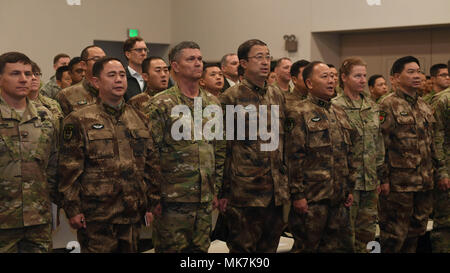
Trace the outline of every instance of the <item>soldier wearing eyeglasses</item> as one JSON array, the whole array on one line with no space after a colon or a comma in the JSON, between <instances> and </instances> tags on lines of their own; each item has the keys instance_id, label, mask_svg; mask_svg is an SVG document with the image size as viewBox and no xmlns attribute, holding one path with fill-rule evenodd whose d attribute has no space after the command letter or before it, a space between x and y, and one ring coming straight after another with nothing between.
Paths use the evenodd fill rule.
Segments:
<instances>
[{"instance_id":1,"label":"soldier wearing eyeglasses","mask_svg":"<svg viewBox=\"0 0 450 273\"><path fill-rule=\"evenodd\" d=\"M146 83L142 75L142 63L147 57L149 51L144 40L140 37L133 37L128 39L124 42L123 49L124 54L128 62L128 67L126 68L128 87L124 97L126 101L138 94L142 93L146 88Z\"/></svg>"},{"instance_id":2,"label":"soldier wearing eyeglasses","mask_svg":"<svg viewBox=\"0 0 450 273\"><path fill-rule=\"evenodd\" d=\"M92 45L87 47L81 52L81 56L82 60L86 65L86 77L82 81L77 84L64 89L56 95L56 99L60 104L65 116L76 110L95 103L98 95L98 91L91 82L93 77L92 72L93 67L95 62L106 56L104 50L97 46Z\"/></svg>"}]
</instances>

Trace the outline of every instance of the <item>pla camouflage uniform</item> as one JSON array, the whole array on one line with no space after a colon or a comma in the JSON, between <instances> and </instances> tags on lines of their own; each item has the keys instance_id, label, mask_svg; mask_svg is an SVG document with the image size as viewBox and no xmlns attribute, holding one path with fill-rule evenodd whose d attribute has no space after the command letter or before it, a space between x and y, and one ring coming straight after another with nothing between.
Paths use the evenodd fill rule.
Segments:
<instances>
[{"instance_id":1,"label":"pla camouflage uniform","mask_svg":"<svg viewBox=\"0 0 450 273\"><path fill-rule=\"evenodd\" d=\"M434 141L438 158L439 158L445 162L445 171L444 176L448 178L449 176L450 164L450 89L442 91L433 97L431 102L434 110L434 117L436 118L435 135ZM450 190L443 192L435 185L434 199L435 198L434 204L433 229L431 233L432 249L434 253L450 253Z\"/></svg>"},{"instance_id":2,"label":"pla camouflage uniform","mask_svg":"<svg viewBox=\"0 0 450 273\"><path fill-rule=\"evenodd\" d=\"M21 118L0 96L0 252L48 252L52 250L51 224L51 201L59 205L56 176L57 160L56 132L52 121L53 117L50 111L43 107L36 106L27 99L27 107Z\"/></svg>"},{"instance_id":3,"label":"pla camouflage uniform","mask_svg":"<svg viewBox=\"0 0 450 273\"><path fill-rule=\"evenodd\" d=\"M418 237L425 234L428 220L432 210L433 200L432 191L434 187L434 182L440 180L443 176L442 172L443 162L437 158L433 141L433 128L435 121L431 108L418 95L411 97L400 90L396 90L384 98L379 105L381 125L386 150L385 154L384 173L380 183L390 185L390 195L380 197L380 235L381 251L388 253L407 252L412 253L416 252ZM436 167L437 172L433 171Z\"/></svg>"},{"instance_id":4,"label":"pla camouflage uniform","mask_svg":"<svg viewBox=\"0 0 450 273\"><path fill-rule=\"evenodd\" d=\"M57 94L61 91L61 87L59 86L58 85L56 81L56 75L53 75L48 82L44 85L40 91L43 95L49 98L54 99L55 99Z\"/></svg>"},{"instance_id":5,"label":"pla camouflage uniform","mask_svg":"<svg viewBox=\"0 0 450 273\"><path fill-rule=\"evenodd\" d=\"M193 136L194 126L193 120L196 116L201 118L202 128L209 119L203 116L202 111L209 105L219 105L218 101L214 96L200 88L198 97L202 99L202 105L194 106L194 99L189 98L182 94L177 85L152 97L149 108L143 112L149 113L151 124L151 131L157 147L161 156L161 166L164 179L161 183L161 195L162 213L161 217L156 217L153 226L153 237L156 252L178 253L183 252L201 252L205 253L209 250L212 219L212 202L221 186L222 181L224 156L216 152L218 141L210 141L205 139L195 140ZM188 127L187 123L191 125L192 131L189 135L190 139L175 140L172 136L172 128L174 123L184 123L183 130ZM182 118L178 114L172 115L172 109L178 105L184 105L189 108L192 119Z\"/></svg>"},{"instance_id":6,"label":"pla camouflage uniform","mask_svg":"<svg viewBox=\"0 0 450 273\"><path fill-rule=\"evenodd\" d=\"M140 111L146 115L149 115L150 105L151 98L158 92L150 90L147 88L145 92L136 95L129 99L127 103L133 106Z\"/></svg>"},{"instance_id":7,"label":"pla camouflage uniform","mask_svg":"<svg viewBox=\"0 0 450 273\"><path fill-rule=\"evenodd\" d=\"M267 132L274 129L272 138L278 137L278 143L273 151L262 151L261 145L266 145L272 140L262 140L258 133L255 140L251 140L247 132L244 140L238 140L236 136L236 118L234 123L235 133L234 140L227 141L222 197L228 199L228 203L225 216L229 232L227 243L230 252L243 252L247 253L256 252L276 252L282 232L287 225L287 213L285 209L289 209L289 192L287 167L284 160L284 127L285 99L280 90L271 85L259 88L245 78L241 83L229 88L219 96L223 110L228 105L245 107L255 105L256 115L260 114L260 106L267 106ZM272 124L272 114L278 123L279 128L271 128L277 124ZM250 126L249 118L245 118L246 133ZM278 113L274 112L273 106L279 106ZM260 121L261 117L251 122ZM237 109L238 115L243 112Z\"/></svg>"},{"instance_id":8,"label":"pla camouflage uniform","mask_svg":"<svg viewBox=\"0 0 450 273\"><path fill-rule=\"evenodd\" d=\"M355 173L353 159L350 148L356 133L353 129L346 114L342 108L313 96L309 94L307 99L298 103L289 109L286 119L287 143L291 197L292 201L306 199L308 203L308 214L298 214L292 207L289 219L289 226L295 240L292 252L353 252L352 232L350 226L350 209L344 206L349 194L352 194L355 186Z\"/></svg>"},{"instance_id":9,"label":"pla camouflage uniform","mask_svg":"<svg viewBox=\"0 0 450 273\"><path fill-rule=\"evenodd\" d=\"M385 149L380 127L378 105L361 93L360 105L351 100L347 95L343 94L333 99L333 103L341 107L346 113L353 128L358 132L357 137L353 142L351 147L356 175L356 179L355 190L353 195L354 201L350 211L353 233L353 238L355 245L355 251L361 253L367 253L366 249L367 243L375 240L376 226L378 211L378 196L377 187L381 186L378 177L382 175Z\"/></svg>"},{"instance_id":10,"label":"pla camouflage uniform","mask_svg":"<svg viewBox=\"0 0 450 273\"><path fill-rule=\"evenodd\" d=\"M97 103L71 113L64 121L63 138L64 142L61 149L58 172L60 179L59 191L64 195L63 207L69 219L82 213L84 214L87 228L78 230L78 239L80 243L82 252L136 252L140 225L144 218L144 214L159 202L159 184L161 180L159 157L148 129L149 121L143 114L123 102L119 109L104 104L99 99Z\"/></svg>"},{"instance_id":11,"label":"pla camouflage uniform","mask_svg":"<svg viewBox=\"0 0 450 273\"><path fill-rule=\"evenodd\" d=\"M79 109L89 105L95 104L98 94L98 90L91 85L88 80L84 78L83 80L75 85L66 88L57 94L56 99L59 103L64 114L66 116L72 112Z\"/></svg>"}]
</instances>

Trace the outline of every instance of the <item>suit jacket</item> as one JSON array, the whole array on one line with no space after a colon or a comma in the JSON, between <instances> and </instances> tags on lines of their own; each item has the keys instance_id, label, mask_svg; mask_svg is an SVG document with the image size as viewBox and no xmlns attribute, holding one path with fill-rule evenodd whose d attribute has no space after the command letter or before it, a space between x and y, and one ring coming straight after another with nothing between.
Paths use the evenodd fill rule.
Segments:
<instances>
[{"instance_id":1,"label":"suit jacket","mask_svg":"<svg viewBox=\"0 0 450 273\"><path fill-rule=\"evenodd\" d=\"M222 93L230 87L230 85L226 77L224 77L224 85L222 89Z\"/></svg>"},{"instance_id":2,"label":"suit jacket","mask_svg":"<svg viewBox=\"0 0 450 273\"><path fill-rule=\"evenodd\" d=\"M124 98L126 102L131 98L134 96L139 94L143 92L142 91L138 82L130 73L127 65L126 68L126 74L127 78L128 86L126 93L125 92ZM145 90L146 88L146 84L145 82L144 89Z\"/></svg>"}]
</instances>

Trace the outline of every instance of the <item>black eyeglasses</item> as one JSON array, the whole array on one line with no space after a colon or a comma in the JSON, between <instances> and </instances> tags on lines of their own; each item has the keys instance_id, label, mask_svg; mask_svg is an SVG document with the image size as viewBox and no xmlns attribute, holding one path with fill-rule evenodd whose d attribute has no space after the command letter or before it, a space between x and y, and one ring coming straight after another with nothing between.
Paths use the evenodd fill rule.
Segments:
<instances>
[{"instance_id":1,"label":"black eyeglasses","mask_svg":"<svg viewBox=\"0 0 450 273\"><path fill-rule=\"evenodd\" d=\"M139 53L140 53L144 52L149 53L149 49L147 48L136 48L129 50L131 51L135 51Z\"/></svg>"}]
</instances>

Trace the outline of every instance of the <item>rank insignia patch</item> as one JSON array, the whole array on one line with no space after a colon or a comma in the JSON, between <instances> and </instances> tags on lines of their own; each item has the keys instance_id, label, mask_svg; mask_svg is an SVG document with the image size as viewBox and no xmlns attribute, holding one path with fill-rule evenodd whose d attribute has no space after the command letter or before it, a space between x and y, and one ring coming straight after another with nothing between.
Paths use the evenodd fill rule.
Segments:
<instances>
[{"instance_id":1,"label":"rank insignia patch","mask_svg":"<svg viewBox=\"0 0 450 273\"><path fill-rule=\"evenodd\" d=\"M384 122L386 118L386 112L382 111L380 111L379 119L380 119L381 124L384 123Z\"/></svg>"}]
</instances>

